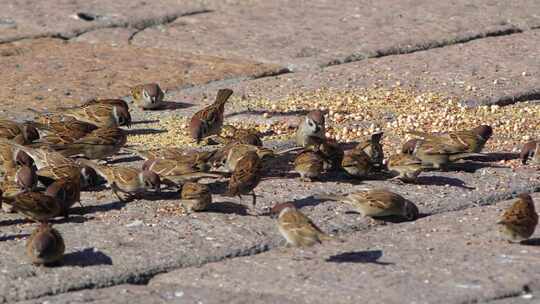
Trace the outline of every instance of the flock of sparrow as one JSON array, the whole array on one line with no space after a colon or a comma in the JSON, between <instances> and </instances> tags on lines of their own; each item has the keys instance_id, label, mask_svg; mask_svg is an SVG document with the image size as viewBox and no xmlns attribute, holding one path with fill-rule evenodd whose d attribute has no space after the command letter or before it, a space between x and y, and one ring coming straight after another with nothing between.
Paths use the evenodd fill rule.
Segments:
<instances>
[{"instance_id":1,"label":"flock of sparrow","mask_svg":"<svg viewBox=\"0 0 540 304\"><path fill-rule=\"evenodd\" d=\"M355 179L365 179L375 174L382 174L399 182L414 183L421 172L428 170L447 170L452 163L470 157L482 156L481 150L492 135L492 127L485 125L469 130L437 134L409 132L418 138L405 142L401 153L385 158L381 142L382 133L377 133L357 144L355 148L345 151L339 143L325 137L325 114L317 110L309 112L299 123L296 133L296 148L277 152L264 147L259 134L254 129L240 129L224 124L224 106L233 92L229 89L220 89L214 103L193 114L189 125L191 137L198 143L211 140L220 144L215 150L168 148L146 151L125 147L127 134L120 126L130 127L131 119L128 103L120 99L93 100L76 107L63 108L47 113L36 112L35 120L21 123L0 119L0 157L3 179L0 185L0 205L5 212L17 212L40 224L29 237L26 248L32 263L39 265L53 264L61 260L66 247L62 237L49 221L58 216L68 216L71 207L80 200L80 192L97 186L101 177L120 201L130 200L172 188L180 191L179 201L187 212L203 211L212 203L212 196L208 185L196 182L201 178L214 179L229 178L226 196L252 195L252 205L256 203L255 189L263 176L262 164L269 158L276 158L286 153L295 153L293 167L303 181L318 179L331 170L341 171ZM345 195L319 194L318 199L343 201L351 205L363 216L374 218L397 216L407 220L415 220L419 214L417 205L398 194L384 189L364 189ZM278 229L290 246L310 246L330 238L290 202L275 204L268 213L277 218ZM521 193L518 200L504 213L500 222L500 230L511 242L526 239L532 235L538 222L538 217L531 196ZM157 109L162 106L164 94L156 83L135 86L131 91L134 103L142 109ZM107 159L121 151L136 154L145 160L141 168L108 164ZM525 144L520 156L524 165L529 159L540 165L540 140Z\"/></svg>"}]
</instances>

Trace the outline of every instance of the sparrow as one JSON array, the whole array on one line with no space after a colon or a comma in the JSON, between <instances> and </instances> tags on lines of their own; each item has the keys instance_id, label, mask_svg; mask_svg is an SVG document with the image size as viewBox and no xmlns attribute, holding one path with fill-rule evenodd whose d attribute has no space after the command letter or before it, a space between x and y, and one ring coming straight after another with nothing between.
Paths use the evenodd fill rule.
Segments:
<instances>
[{"instance_id":1,"label":"sparrow","mask_svg":"<svg viewBox=\"0 0 540 304\"><path fill-rule=\"evenodd\" d=\"M300 180L305 181L312 181L312 179L319 179L324 171L325 161L321 153L314 151L310 149L305 149L295 157L294 164L294 170L300 174Z\"/></svg>"},{"instance_id":2,"label":"sparrow","mask_svg":"<svg viewBox=\"0 0 540 304\"><path fill-rule=\"evenodd\" d=\"M15 152L16 152L12 141L6 139L0 138L0 166L1 172L3 176L8 175L13 175L16 170L17 162L16 156Z\"/></svg>"},{"instance_id":3,"label":"sparrow","mask_svg":"<svg viewBox=\"0 0 540 304\"><path fill-rule=\"evenodd\" d=\"M457 131L439 134L433 134L415 131L410 131L407 133L424 138L426 140L439 142L445 145L455 145L465 147L463 152L480 153L488 140L489 140L493 133L492 127L488 125L482 125L470 130Z\"/></svg>"},{"instance_id":4,"label":"sparrow","mask_svg":"<svg viewBox=\"0 0 540 304\"><path fill-rule=\"evenodd\" d=\"M153 190L157 192L161 192L161 180L158 174L149 170L140 170L132 167L122 166L117 166L99 165L89 160L83 159L78 159L79 163L84 166L87 166L95 170L95 172L106 180L113 193L120 201L124 202L126 200L120 196L119 192L126 194L130 198L143 193L149 190Z\"/></svg>"},{"instance_id":5,"label":"sparrow","mask_svg":"<svg viewBox=\"0 0 540 304\"><path fill-rule=\"evenodd\" d=\"M81 182L83 178L81 174L82 168L79 164L74 163L72 164L64 164L57 166L51 166L43 167L35 172L40 182L47 186L51 184L55 181L61 179L68 179Z\"/></svg>"},{"instance_id":6,"label":"sparrow","mask_svg":"<svg viewBox=\"0 0 540 304\"><path fill-rule=\"evenodd\" d=\"M160 159L164 159L187 162L204 162L208 163L209 159L214 155L215 151L199 151L191 149L190 150L182 148L172 147L166 147L161 149L145 150L140 150L128 148L124 148L122 149L128 152L133 153L145 160Z\"/></svg>"},{"instance_id":7,"label":"sparrow","mask_svg":"<svg viewBox=\"0 0 540 304\"><path fill-rule=\"evenodd\" d=\"M104 103L89 103L91 104L84 105L80 107L59 109L57 112L47 114L31 109L35 113L38 115L38 121L42 122L61 122L65 120L63 117L73 118L77 120L93 124L99 127L104 127L131 126L131 116L128 110L122 106Z\"/></svg>"},{"instance_id":8,"label":"sparrow","mask_svg":"<svg viewBox=\"0 0 540 304\"><path fill-rule=\"evenodd\" d=\"M322 243L322 241L331 239L331 237L326 234L312 222L313 221L301 212L291 203L280 203L272 207L271 212L272 216L277 218L277 223L279 231L286 240L288 245L296 247L307 247L312 246L318 243Z\"/></svg>"},{"instance_id":9,"label":"sparrow","mask_svg":"<svg viewBox=\"0 0 540 304\"><path fill-rule=\"evenodd\" d=\"M55 181L46 188L45 194L56 199L60 205L61 209L59 214L60 214L67 218L69 213L69 209L77 202L81 203L80 202L80 180L78 179L61 178Z\"/></svg>"},{"instance_id":10,"label":"sparrow","mask_svg":"<svg viewBox=\"0 0 540 304\"><path fill-rule=\"evenodd\" d=\"M14 174L5 176L2 182L0 182L0 188L5 196L14 196L20 193L27 191L32 191L36 189L37 183L37 179L35 171L32 167L25 166L21 166L14 171ZM15 212L15 210L12 206L7 204L3 205L0 202L0 205L5 212L10 213Z\"/></svg>"},{"instance_id":11,"label":"sparrow","mask_svg":"<svg viewBox=\"0 0 540 304\"><path fill-rule=\"evenodd\" d=\"M507 238L510 242L525 240L532 236L538 223L538 214L536 213L534 203L530 195L523 193L518 195L518 199L513 204L513 205L504 212L501 219L497 224L499 225L499 231L503 237Z\"/></svg>"},{"instance_id":12,"label":"sparrow","mask_svg":"<svg viewBox=\"0 0 540 304\"><path fill-rule=\"evenodd\" d=\"M462 145L449 145L441 143L441 142L425 140L416 140L413 155L422 161L422 165L431 166L436 169L446 169L449 164L458 160L477 156L481 157L485 154L466 152L466 147Z\"/></svg>"},{"instance_id":13,"label":"sparrow","mask_svg":"<svg viewBox=\"0 0 540 304\"><path fill-rule=\"evenodd\" d=\"M189 125L191 136L198 143L204 138L212 135L216 135L220 133L224 118L224 108L225 104L234 91L227 89L220 89L217 94L216 101L212 104L195 113L192 117Z\"/></svg>"},{"instance_id":14,"label":"sparrow","mask_svg":"<svg viewBox=\"0 0 540 304\"><path fill-rule=\"evenodd\" d=\"M45 167L65 165L66 164L76 164L74 160L66 157L58 152L45 147L43 148L33 148L16 144L12 144L18 157L21 155L21 162L29 162L22 157L25 154L31 158L38 170ZM25 153L24 154L20 153L21 151Z\"/></svg>"},{"instance_id":15,"label":"sparrow","mask_svg":"<svg viewBox=\"0 0 540 304\"><path fill-rule=\"evenodd\" d=\"M181 182L190 181L194 181L203 178L220 178L222 175L206 172L209 168L206 162L198 161L200 162L188 162L164 159L151 159L143 163L142 170L150 171L155 173L162 177L166 177L168 185L174 185L169 182L172 181Z\"/></svg>"},{"instance_id":16,"label":"sparrow","mask_svg":"<svg viewBox=\"0 0 540 304\"><path fill-rule=\"evenodd\" d=\"M354 149L346 151L344 157L342 161L341 166L346 173L352 177L357 178L363 178L367 177L372 170L371 161L370 157L361 149Z\"/></svg>"},{"instance_id":17,"label":"sparrow","mask_svg":"<svg viewBox=\"0 0 540 304\"><path fill-rule=\"evenodd\" d=\"M256 196L254 191L261 179L262 162L255 151L249 151L239 160L230 178L227 191L225 195L228 196L237 196L241 199L241 195L246 195L250 193L252 194L252 205L255 206L256 202Z\"/></svg>"},{"instance_id":18,"label":"sparrow","mask_svg":"<svg viewBox=\"0 0 540 304\"><path fill-rule=\"evenodd\" d=\"M296 143L298 146L305 147L325 141L325 121L324 114L320 111L316 110L308 113L300 122L296 132Z\"/></svg>"},{"instance_id":19,"label":"sparrow","mask_svg":"<svg viewBox=\"0 0 540 304\"><path fill-rule=\"evenodd\" d=\"M55 217L59 215L61 211L61 205L56 199L41 192L29 191L31 192L24 192L11 196L3 196L3 192L0 192L2 196L2 202L12 206L14 210L25 215L35 221L41 222Z\"/></svg>"},{"instance_id":20,"label":"sparrow","mask_svg":"<svg viewBox=\"0 0 540 304\"><path fill-rule=\"evenodd\" d=\"M116 127L103 127L95 130L83 137L71 143L62 145L51 145L52 149L56 150L63 155L69 157L84 157L90 159L104 159L117 153L125 144L127 140L127 135L125 131Z\"/></svg>"},{"instance_id":21,"label":"sparrow","mask_svg":"<svg viewBox=\"0 0 540 304\"><path fill-rule=\"evenodd\" d=\"M33 231L26 244L26 252L33 265L49 265L61 261L62 258L65 251L65 243L60 233L49 224L43 221L40 226Z\"/></svg>"},{"instance_id":22,"label":"sparrow","mask_svg":"<svg viewBox=\"0 0 540 304\"><path fill-rule=\"evenodd\" d=\"M415 204L396 193L383 189L374 189L370 190L359 191L344 195L328 195L324 194L314 196L318 199L324 199L344 202L349 204L364 217L374 217L399 216L410 221L417 219L419 214L418 208Z\"/></svg>"},{"instance_id":23,"label":"sparrow","mask_svg":"<svg viewBox=\"0 0 540 304\"><path fill-rule=\"evenodd\" d=\"M92 99L87 101L78 107L83 107L98 104L104 104L109 105L122 107L125 111L125 112L129 112L129 106L127 102L122 99Z\"/></svg>"},{"instance_id":24,"label":"sparrow","mask_svg":"<svg viewBox=\"0 0 540 304\"><path fill-rule=\"evenodd\" d=\"M365 154L369 156L371 164L371 169L374 171L380 171L383 167L384 154L381 142L380 142L383 136L383 132L379 132L371 135L370 138L362 141L353 149L358 150L362 150Z\"/></svg>"},{"instance_id":25,"label":"sparrow","mask_svg":"<svg viewBox=\"0 0 540 304\"><path fill-rule=\"evenodd\" d=\"M187 182L182 185L181 196L181 202L184 207L188 213L206 210L211 203L212 199L209 187L206 185L193 182Z\"/></svg>"},{"instance_id":26,"label":"sparrow","mask_svg":"<svg viewBox=\"0 0 540 304\"><path fill-rule=\"evenodd\" d=\"M0 119L0 138L4 138L15 142L19 144L27 144L31 143L35 140L39 139L39 134L36 128L29 124L25 123L18 123L10 120Z\"/></svg>"},{"instance_id":27,"label":"sparrow","mask_svg":"<svg viewBox=\"0 0 540 304\"><path fill-rule=\"evenodd\" d=\"M227 172L233 172L237 165L239 160L244 157L247 153L251 151L256 153L261 160L263 160L267 157L275 156L273 150L248 144L244 144L237 142L233 142L223 147L214 153L210 159L211 164L215 168L223 168Z\"/></svg>"},{"instance_id":28,"label":"sparrow","mask_svg":"<svg viewBox=\"0 0 540 304\"><path fill-rule=\"evenodd\" d=\"M222 127L221 134L217 136L218 142L226 145L227 144L234 142L256 146L261 147L263 145L258 131L254 129L245 129L237 128L231 125L226 125Z\"/></svg>"},{"instance_id":29,"label":"sparrow","mask_svg":"<svg viewBox=\"0 0 540 304\"><path fill-rule=\"evenodd\" d=\"M48 123L30 122L30 124L40 131L40 138L37 143L50 145L71 143L97 129L95 125L73 119L62 122L52 122Z\"/></svg>"},{"instance_id":30,"label":"sparrow","mask_svg":"<svg viewBox=\"0 0 540 304\"><path fill-rule=\"evenodd\" d=\"M143 110L152 109L150 110L157 109L163 106L164 93L157 83L151 83L147 84L143 84L135 86L130 90L134 103Z\"/></svg>"},{"instance_id":31,"label":"sparrow","mask_svg":"<svg viewBox=\"0 0 540 304\"><path fill-rule=\"evenodd\" d=\"M327 139L319 145L314 149L318 150L325 160L325 170L336 170L340 169L344 156L344 152L340 145L334 140Z\"/></svg>"},{"instance_id":32,"label":"sparrow","mask_svg":"<svg viewBox=\"0 0 540 304\"><path fill-rule=\"evenodd\" d=\"M390 172L394 172L398 174L395 178L407 183L414 183L419 175L423 170L425 168L422 164L421 160L410 154L399 153L393 155L388 158L387 167Z\"/></svg>"},{"instance_id":33,"label":"sparrow","mask_svg":"<svg viewBox=\"0 0 540 304\"><path fill-rule=\"evenodd\" d=\"M531 159L533 164L536 164L540 165L540 141L530 141L525 144L522 149L520 153L520 158L523 164L525 165L529 159L530 158Z\"/></svg>"}]
</instances>

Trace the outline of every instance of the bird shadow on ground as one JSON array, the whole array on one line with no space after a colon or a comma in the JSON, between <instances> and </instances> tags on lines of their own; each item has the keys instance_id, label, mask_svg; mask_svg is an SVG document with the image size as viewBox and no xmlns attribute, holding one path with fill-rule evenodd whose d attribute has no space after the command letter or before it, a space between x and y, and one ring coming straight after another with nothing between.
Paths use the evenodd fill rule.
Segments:
<instances>
[{"instance_id":1,"label":"bird shadow on ground","mask_svg":"<svg viewBox=\"0 0 540 304\"><path fill-rule=\"evenodd\" d=\"M504 152L490 152L492 153L485 153L485 156L471 157L467 159L473 160L479 162L495 162L503 160L511 160L520 158L518 153Z\"/></svg>"},{"instance_id":2,"label":"bird shadow on ground","mask_svg":"<svg viewBox=\"0 0 540 304\"><path fill-rule=\"evenodd\" d=\"M448 185L450 186L457 187L469 190L474 190L475 188L474 187L470 187L465 184L465 182L457 178L441 176L419 176L417 179L416 184L436 186L444 186Z\"/></svg>"},{"instance_id":3,"label":"bird shadow on ground","mask_svg":"<svg viewBox=\"0 0 540 304\"><path fill-rule=\"evenodd\" d=\"M72 215L72 209L70 209L70 215L67 217L63 217L59 219L52 221L51 222L55 224L72 223L83 223L90 220L94 219L94 217L87 217L79 215L75 216Z\"/></svg>"},{"instance_id":4,"label":"bird shadow on ground","mask_svg":"<svg viewBox=\"0 0 540 304\"><path fill-rule=\"evenodd\" d=\"M309 196L301 199L295 199L295 200L291 202L297 209L300 209L307 206L316 206L324 202L330 202L329 200L323 199L319 199L313 196Z\"/></svg>"},{"instance_id":5,"label":"bird shadow on ground","mask_svg":"<svg viewBox=\"0 0 540 304\"><path fill-rule=\"evenodd\" d=\"M524 240L520 242L521 245L532 246L540 246L540 238L532 238L530 239Z\"/></svg>"},{"instance_id":6,"label":"bird shadow on ground","mask_svg":"<svg viewBox=\"0 0 540 304\"><path fill-rule=\"evenodd\" d=\"M64 255L63 262L61 266L74 266L83 267L103 265L113 265L112 259L104 253L94 248L85 248L85 249L78 251L70 253Z\"/></svg>"},{"instance_id":7,"label":"bird shadow on ground","mask_svg":"<svg viewBox=\"0 0 540 304\"><path fill-rule=\"evenodd\" d=\"M128 202L114 201L109 203L98 205L79 207L72 208L70 212L73 214L74 213L83 215L84 214L88 214L100 212L105 212L113 210L119 210L123 208L127 203Z\"/></svg>"},{"instance_id":8,"label":"bird shadow on ground","mask_svg":"<svg viewBox=\"0 0 540 304\"><path fill-rule=\"evenodd\" d=\"M209 205L209 206L206 211L206 212L210 212L226 214L235 214L243 216L251 215L247 213L248 209L249 208L244 205L232 202L226 201L224 202L215 202Z\"/></svg>"},{"instance_id":9,"label":"bird shadow on ground","mask_svg":"<svg viewBox=\"0 0 540 304\"><path fill-rule=\"evenodd\" d=\"M383 252L380 250L371 250L367 251L356 251L346 252L328 257L325 262L340 263L371 263L384 266L389 265L394 265L394 263L384 262L377 261L383 256Z\"/></svg>"},{"instance_id":10,"label":"bird shadow on ground","mask_svg":"<svg viewBox=\"0 0 540 304\"><path fill-rule=\"evenodd\" d=\"M167 131L168 130L160 129L152 129L149 128L145 129L131 129L124 132L128 135L144 135L155 134L166 133Z\"/></svg>"},{"instance_id":11,"label":"bird shadow on ground","mask_svg":"<svg viewBox=\"0 0 540 304\"><path fill-rule=\"evenodd\" d=\"M182 109L187 108L195 106L194 105L190 103L186 103L178 101L162 101L162 105L160 107L153 109L146 109L143 111L148 111L155 112L153 111L173 110Z\"/></svg>"},{"instance_id":12,"label":"bird shadow on ground","mask_svg":"<svg viewBox=\"0 0 540 304\"><path fill-rule=\"evenodd\" d=\"M277 117L282 116L301 116L305 115L310 112L307 110L299 110L287 112L274 111L258 110L253 109L249 110L245 110L228 114L224 116L227 118L245 114L261 116L265 113L269 114L269 115Z\"/></svg>"},{"instance_id":13,"label":"bird shadow on ground","mask_svg":"<svg viewBox=\"0 0 540 304\"><path fill-rule=\"evenodd\" d=\"M484 168L509 168L506 166L500 166L485 162L467 161L466 162L458 163L453 163L448 166L448 171L472 173L474 173L478 170ZM431 171L435 171L437 170L433 170Z\"/></svg>"},{"instance_id":14,"label":"bird shadow on ground","mask_svg":"<svg viewBox=\"0 0 540 304\"><path fill-rule=\"evenodd\" d=\"M20 219L11 219L0 221L0 227L3 226L8 226L24 224L29 223L30 223L34 222L28 219L24 219L18 218Z\"/></svg>"},{"instance_id":15,"label":"bird shadow on ground","mask_svg":"<svg viewBox=\"0 0 540 304\"><path fill-rule=\"evenodd\" d=\"M116 158L113 160L108 161L108 162L106 163L110 165L115 164L130 162L134 162L143 159L138 156L134 156L130 155L130 156L120 158Z\"/></svg>"},{"instance_id":16,"label":"bird shadow on ground","mask_svg":"<svg viewBox=\"0 0 540 304\"><path fill-rule=\"evenodd\" d=\"M158 123L161 121L156 119L157 120L148 120L134 121L130 124L134 125L139 124L145 124Z\"/></svg>"},{"instance_id":17,"label":"bird shadow on ground","mask_svg":"<svg viewBox=\"0 0 540 304\"><path fill-rule=\"evenodd\" d=\"M21 239L29 236L31 235L27 233L23 233L21 234L17 234L4 236L0 236L0 242L7 241L15 240L17 239Z\"/></svg>"}]
</instances>

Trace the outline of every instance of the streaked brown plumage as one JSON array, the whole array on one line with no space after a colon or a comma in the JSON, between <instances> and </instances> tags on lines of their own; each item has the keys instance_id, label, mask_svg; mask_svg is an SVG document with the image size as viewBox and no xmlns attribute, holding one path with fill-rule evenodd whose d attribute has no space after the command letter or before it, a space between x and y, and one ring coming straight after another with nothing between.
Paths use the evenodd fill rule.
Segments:
<instances>
[{"instance_id":1,"label":"streaked brown plumage","mask_svg":"<svg viewBox=\"0 0 540 304\"><path fill-rule=\"evenodd\" d=\"M531 196L525 193L521 193L511 207L504 212L501 219L497 224L499 224L499 230L502 235L510 241L520 241L525 240L532 236L538 223L538 215L535 210L535 206Z\"/></svg>"},{"instance_id":2,"label":"streaked brown plumage","mask_svg":"<svg viewBox=\"0 0 540 304\"><path fill-rule=\"evenodd\" d=\"M483 154L468 152L466 152L466 147L462 145L448 145L441 142L435 141L417 140L413 155L422 161L423 165L430 166L436 169L446 169L449 164L455 161L471 157L480 157L484 156Z\"/></svg>"},{"instance_id":3,"label":"streaked brown plumage","mask_svg":"<svg viewBox=\"0 0 540 304\"><path fill-rule=\"evenodd\" d=\"M69 210L76 202L80 202L80 179L62 178L55 181L46 188L45 194L56 199L59 203L61 207L60 214L66 217L69 215Z\"/></svg>"},{"instance_id":4,"label":"streaked brown plumage","mask_svg":"<svg viewBox=\"0 0 540 304\"><path fill-rule=\"evenodd\" d=\"M252 194L252 204L256 205L256 196L254 191L261 179L262 162L256 153L252 151L248 151L238 162L230 178L227 191L225 195L228 196L236 196L241 197L241 195Z\"/></svg>"},{"instance_id":5,"label":"streaked brown plumage","mask_svg":"<svg viewBox=\"0 0 540 304\"><path fill-rule=\"evenodd\" d=\"M311 149L305 149L297 155L294 161L294 168L295 172L299 173L301 181L310 181L313 179L319 179L323 173L325 165L325 161L321 153L314 151Z\"/></svg>"},{"instance_id":6,"label":"streaked brown plumage","mask_svg":"<svg viewBox=\"0 0 540 304\"><path fill-rule=\"evenodd\" d=\"M46 265L55 263L61 261L62 258L65 251L65 244L61 234L48 223L41 223L39 227L34 230L30 236L26 244L26 252L32 263L36 265Z\"/></svg>"},{"instance_id":7,"label":"streaked brown plumage","mask_svg":"<svg viewBox=\"0 0 540 304\"><path fill-rule=\"evenodd\" d=\"M187 182L182 185L181 196L181 203L188 212L193 212L202 211L206 210L211 203L212 199L209 187L206 185L193 182Z\"/></svg>"},{"instance_id":8,"label":"streaked brown plumage","mask_svg":"<svg viewBox=\"0 0 540 304\"><path fill-rule=\"evenodd\" d=\"M139 107L143 109L160 109L163 105L164 93L157 83L150 83L146 84L142 84L135 86L130 90L133 98L134 103Z\"/></svg>"},{"instance_id":9,"label":"streaked brown plumage","mask_svg":"<svg viewBox=\"0 0 540 304\"><path fill-rule=\"evenodd\" d=\"M355 149L346 151L343 159L341 165L344 170L351 176L357 178L364 178L368 176L371 171L371 159L363 150L359 149Z\"/></svg>"},{"instance_id":10,"label":"streaked brown plumage","mask_svg":"<svg viewBox=\"0 0 540 304\"><path fill-rule=\"evenodd\" d=\"M383 132L379 132L371 135L369 138L362 141L353 149L357 151L361 150L370 158L371 166L371 171L380 171L383 166L384 154L382 146L381 141L383 134Z\"/></svg>"},{"instance_id":11,"label":"streaked brown plumage","mask_svg":"<svg viewBox=\"0 0 540 304\"><path fill-rule=\"evenodd\" d=\"M311 219L295 208L294 204L288 203L281 203L274 206L271 211L271 214L278 217L277 222L278 228L283 237L286 239L288 245L291 245L295 247L307 247L312 246L325 240L331 239L331 237L324 233L320 228L315 225Z\"/></svg>"},{"instance_id":12,"label":"streaked brown plumage","mask_svg":"<svg viewBox=\"0 0 540 304\"><path fill-rule=\"evenodd\" d=\"M389 171L394 172L398 174L397 178L404 182L413 183L417 180L418 175L423 171L424 167L421 160L410 154L401 153L395 154L389 157L387 165Z\"/></svg>"},{"instance_id":13,"label":"streaked brown plumage","mask_svg":"<svg viewBox=\"0 0 540 304\"><path fill-rule=\"evenodd\" d=\"M359 191L344 195L316 195L315 198L341 201L349 204L354 208L363 216L372 217L400 216L408 220L414 220L418 218L419 212L415 204L396 193L383 189L373 189L371 190Z\"/></svg>"},{"instance_id":14,"label":"streaked brown plumage","mask_svg":"<svg viewBox=\"0 0 540 304\"><path fill-rule=\"evenodd\" d=\"M227 172L233 172L239 160L245 156L247 152L251 151L256 153L262 161L267 157L275 156L273 150L266 148L247 144L243 144L238 142L233 142L229 144L216 151L213 155L209 160L214 168L223 168Z\"/></svg>"},{"instance_id":15,"label":"streaked brown plumage","mask_svg":"<svg viewBox=\"0 0 540 304\"><path fill-rule=\"evenodd\" d=\"M435 141L447 146L459 146L463 147L463 152L477 153L481 152L485 144L493 134L493 129L487 125L481 125L473 129L437 134L432 134L424 132L410 131L407 133L421 137L428 141Z\"/></svg>"},{"instance_id":16,"label":"streaked brown plumage","mask_svg":"<svg viewBox=\"0 0 540 304\"><path fill-rule=\"evenodd\" d=\"M85 136L71 143L62 145L52 145L51 148L55 149L65 156L79 156L91 159L104 159L117 153L125 144L127 140L127 136L125 131L116 127L105 128L98 128Z\"/></svg>"},{"instance_id":17,"label":"streaked brown plumage","mask_svg":"<svg viewBox=\"0 0 540 304\"><path fill-rule=\"evenodd\" d=\"M95 170L96 173L104 178L113 192L119 200L124 201L124 198L121 197L118 192L121 192L130 196L141 194L149 190L153 190L160 193L161 180L158 174L148 170L142 170L131 167L123 166L117 166L99 165L91 161L83 159L78 160L81 165L90 167Z\"/></svg>"},{"instance_id":18,"label":"streaked brown plumage","mask_svg":"<svg viewBox=\"0 0 540 304\"><path fill-rule=\"evenodd\" d=\"M217 94L215 102L195 113L192 117L189 125L191 136L194 139L199 143L202 139L211 135L217 135L220 133L224 118L224 107L228 99L232 95L233 91L229 89L220 89Z\"/></svg>"},{"instance_id":19,"label":"streaked brown plumage","mask_svg":"<svg viewBox=\"0 0 540 304\"><path fill-rule=\"evenodd\" d=\"M34 111L38 116L38 121L43 123L52 122L61 122L66 119L61 118L63 117L69 117L101 127L131 126L131 116L128 110L122 106L106 103L91 103L79 107L67 108L62 108L55 112L46 114Z\"/></svg>"},{"instance_id":20,"label":"streaked brown plumage","mask_svg":"<svg viewBox=\"0 0 540 304\"><path fill-rule=\"evenodd\" d=\"M11 205L15 211L25 215L31 219L39 222L46 221L59 215L61 211L61 206L55 198L49 196L44 193L31 191L32 192L24 192L17 194L14 196L2 196L2 202Z\"/></svg>"},{"instance_id":21,"label":"streaked brown plumage","mask_svg":"<svg viewBox=\"0 0 540 304\"><path fill-rule=\"evenodd\" d=\"M25 123L19 123L9 120L4 119L0 119L0 138L11 140L16 143L21 144L29 144L35 140L39 139L39 134L36 128L29 124Z\"/></svg>"},{"instance_id":22,"label":"streaked brown plumage","mask_svg":"<svg viewBox=\"0 0 540 304\"><path fill-rule=\"evenodd\" d=\"M243 144L247 144L262 147L263 144L260 138L259 132L254 129L245 129L237 128L231 125L223 126L220 134L217 138L220 143L224 144L228 144L233 142L237 142Z\"/></svg>"}]
</instances>

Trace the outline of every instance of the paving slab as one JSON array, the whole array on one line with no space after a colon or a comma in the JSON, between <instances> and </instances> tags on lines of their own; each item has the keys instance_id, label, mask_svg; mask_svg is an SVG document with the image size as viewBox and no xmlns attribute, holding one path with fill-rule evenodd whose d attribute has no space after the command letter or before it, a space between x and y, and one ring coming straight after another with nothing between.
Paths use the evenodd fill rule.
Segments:
<instances>
[{"instance_id":1,"label":"paving slab","mask_svg":"<svg viewBox=\"0 0 540 304\"><path fill-rule=\"evenodd\" d=\"M478 205L489 205L501 199L512 197L516 192L540 190L539 172L533 168L523 168L516 171L506 168L482 168L473 173L454 172L425 174L422 185L401 185L387 181L365 181L360 183L337 176L329 176L325 181L309 183L300 182L294 174L286 174L286 161L281 160L269 165L274 169L268 171L268 178L261 183L256 192L258 196L256 207L251 208L251 199L226 198L220 195L224 190L224 182L211 184L215 203L209 212L187 215L178 207L177 194L168 192L167 199L139 200L125 204L117 202L108 192L84 192L82 201L85 207L75 207L72 219L56 221L56 227L64 236L67 246L66 255L62 267L41 268L30 265L24 253L25 239L35 226L22 221L20 216L3 214L0 221L2 232L0 246L3 256L0 262L0 302L38 298L42 296L89 288L103 287L125 283L144 283L155 274L193 265L199 265L232 257L255 254L283 245L283 241L275 228L273 220L265 216L252 216L253 213L263 213L276 202L293 201L323 229L331 233L342 233L373 229L371 222L355 213L350 207L343 204L314 200L312 194L324 192L338 192L345 193L368 186L389 188L416 202L423 214L435 214L468 208Z\"/></svg>"},{"instance_id":2,"label":"paving slab","mask_svg":"<svg viewBox=\"0 0 540 304\"><path fill-rule=\"evenodd\" d=\"M174 98L191 102L198 102L204 94L210 96L218 87L229 86L240 96L247 96L253 98L260 98L264 97L278 100L288 95L325 88L340 89L380 86L388 88L396 87L413 88L421 92L436 92L453 96L459 101L471 106L486 104L504 105L520 101L540 99L540 69L536 59L540 56L540 30L506 36L486 38L465 43L408 54L389 56L333 66L316 71L293 73L251 81L236 83L219 82L208 86L190 88L179 92Z\"/></svg>"},{"instance_id":3,"label":"paving slab","mask_svg":"<svg viewBox=\"0 0 540 304\"><path fill-rule=\"evenodd\" d=\"M511 244L499 238L495 225L504 208L510 206L511 202L505 201L492 206L430 216L420 219L415 222L381 226L371 230L348 235L345 243L329 242L310 250L286 249L275 250L255 256L245 257L180 270L157 276L149 282L149 286L158 288L162 284L176 284L204 289L217 286L221 289L237 292L256 292L272 294L309 303L475 303L511 296L517 296L540 288L538 255L540 251L537 243L539 231L529 245ZM535 195L537 202L540 195Z\"/></svg>"},{"instance_id":4,"label":"paving slab","mask_svg":"<svg viewBox=\"0 0 540 304\"><path fill-rule=\"evenodd\" d=\"M51 0L35 2L30 1L2 0L2 10L0 17L0 42L8 42L26 38L43 37L55 37L71 38L91 30L108 27L131 27L141 29L151 25L169 22L182 15L206 11L200 1L179 1L169 0L147 1L100 1L96 0L84 1Z\"/></svg>"},{"instance_id":5,"label":"paving slab","mask_svg":"<svg viewBox=\"0 0 540 304\"><path fill-rule=\"evenodd\" d=\"M535 13L540 7L537 1L524 1L509 3L505 1L476 1L473 5L468 1L443 2L422 0L394 1L359 1L346 0L334 1L320 0L307 2L287 1L257 1L218 5L211 13L182 17L169 24L147 28L133 37L132 42L136 45L193 51L202 54L213 54L226 57L238 57L282 64L295 71L389 54L405 53L454 43L491 35L497 35L523 30L540 25L540 18Z\"/></svg>"},{"instance_id":6,"label":"paving slab","mask_svg":"<svg viewBox=\"0 0 540 304\"><path fill-rule=\"evenodd\" d=\"M3 110L20 110L30 107L41 109L47 107L52 110L57 106L78 104L90 98L118 98L129 94L129 88L139 83L157 82L165 89L204 84L211 81L233 78L248 78L278 72L281 67L247 60L237 60L208 56L195 55L190 53L128 46L113 46L102 44L91 44L79 42L68 42L58 39L47 38L26 40L0 45L0 67L8 72L1 77L3 85L0 91L0 98L3 102Z\"/></svg>"}]
</instances>

